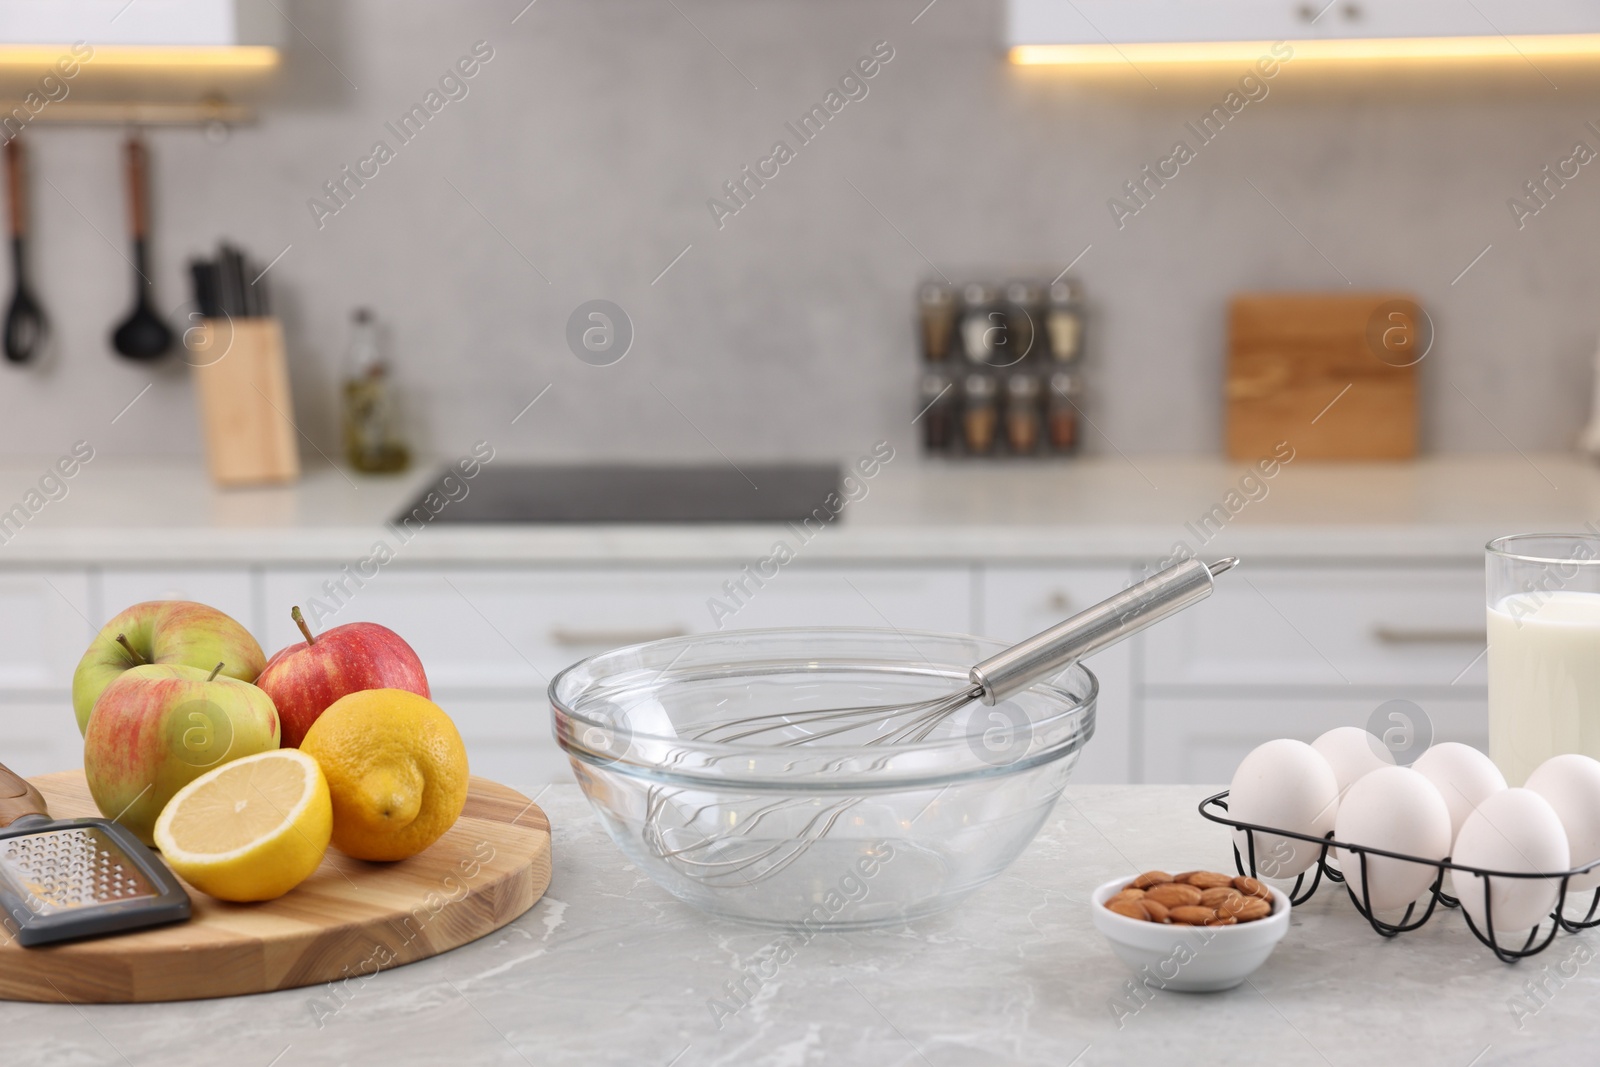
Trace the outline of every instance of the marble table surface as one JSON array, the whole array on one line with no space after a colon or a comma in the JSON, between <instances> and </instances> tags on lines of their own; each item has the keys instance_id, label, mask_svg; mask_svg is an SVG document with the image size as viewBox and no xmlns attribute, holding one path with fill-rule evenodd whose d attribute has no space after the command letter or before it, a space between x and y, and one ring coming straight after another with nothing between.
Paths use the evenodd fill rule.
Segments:
<instances>
[{"instance_id":1,"label":"marble table surface","mask_svg":"<svg viewBox=\"0 0 1600 1067\"><path fill-rule=\"evenodd\" d=\"M539 796L555 828L555 875L546 898L510 927L441 957L385 972L337 991L322 987L225 1000L127 1006L0 1004L0 1057L6 1064L291 1067L302 1064L644 1065L915 1065L1048 1064L1054 1067L1163 1063L1371 1065L1592 1064L1600 979L1600 932L1560 937L1544 955L1515 966L1502 964L1472 938L1459 915L1448 914L1393 942L1379 938L1340 896L1326 890L1294 912L1288 936L1248 984L1221 994L1158 993L1132 1011L1130 974L1091 926L1086 896L1100 882L1145 868L1221 868L1228 856L1225 830L1198 817L1194 806L1209 790L1195 786L1084 786L1070 788L1032 847L1006 872L953 912L909 926L816 936L767 978L745 1008L719 1018L711 1007L774 940L774 932L707 918L670 897L622 859L574 786L558 785Z\"/></svg>"}]
</instances>

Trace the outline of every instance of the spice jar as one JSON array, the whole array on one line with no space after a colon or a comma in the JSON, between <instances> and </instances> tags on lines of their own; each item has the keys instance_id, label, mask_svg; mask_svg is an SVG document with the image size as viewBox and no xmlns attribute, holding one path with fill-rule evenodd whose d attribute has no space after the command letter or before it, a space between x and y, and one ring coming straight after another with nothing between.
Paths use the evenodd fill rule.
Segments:
<instances>
[{"instance_id":1,"label":"spice jar","mask_svg":"<svg viewBox=\"0 0 1600 1067\"><path fill-rule=\"evenodd\" d=\"M1051 376L1047 407L1047 421L1049 445L1053 452L1066 453L1074 451L1077 447L1079 438L1078 423L1080 418L1076 403L1083 390L1080 375L1069 372L1057 372Z\"/></svg>"},{"instance_id":2,"label":"spice jar","mask_svg":"<svg viewBox=\"0 0 1600 1067\"><path fill-rule=\"evenodd\" d=\"M1034 375L1012 375L1007 381L1007 395L1005 413L1005 428L1008 447L1012 453L1022 455L1032 454L1038 450L1041 433L1041 382Z\"/></svg>"},{"instance_id":3,"label":"spice jar","mask_svg":"<svg viewBox=\"0 0 1600 1067\"><path fill-rule=\"evenodd\" d=\"M929 373L924 376L921 383L922 407L918 418L922 423L925 449L930 452L946 452L951 450L956 438L955 415L957 398L954 380L944 373Z\"/></svg>"},{"instance_id":4,"label":"spice jar","mask_svg":"<svg viewBox=\"0 0 1600 1067\"><path fill-rule=\"evenodd\" d=\"M940 283L926 283L919 292L919 332L924 360L928 362L944 362L949 356L955 331L956 309L955 293L951 287Z\"/></svg>"},{"instance_id":5,"label":"spice jar","mask_svg":"<svg viewBox=\"0 0 1600 1067\"><path fill-rule=\"evenodd\" d=\"M1058 363L1070 363L1079 358L1082 350L1082 312L1076 288L1072 283L1063 281L1051 284L1045 320L1051 358Z\"/></svg>"},{"instance_id":6,"label":"spice jar","mask_svg":"<svg viewBox=\"0 0 1600 1067\"><path fill-rule=\"evenodd\" d=\"M998 425L997 384L994 378L981 374L971 374L965 380L963 394L963 436L968 453L983 455L992 452L995 445Z\"/></svg>"},{"instance_id":7,"label":"spice jar","mask_svg":"<svg viewBox=\"0 0 1600 1067\"><path fill-rule=\"evenodd\" d=\"M973 282L963 288L960 327L963 348L968 360L974 364L996 365L998 351L1003 351L1006 341L1006 317L999 303L997 290L992 286Z\"/></svg>"},{"instance_id":8,"label":"spice jar","mask_svg":"<svg viewBox=\"0 0 1600 1067\"><path fill-rule=\"evenodd\" d=\"M1024 281L1013 281L1006 286L1005 308L1007 323L1006 346L997 365L1014 366L1026 360L1043 340L1041 325L1045 308L1043 289L1036 283Z\"/></svg>"}]
</instances>

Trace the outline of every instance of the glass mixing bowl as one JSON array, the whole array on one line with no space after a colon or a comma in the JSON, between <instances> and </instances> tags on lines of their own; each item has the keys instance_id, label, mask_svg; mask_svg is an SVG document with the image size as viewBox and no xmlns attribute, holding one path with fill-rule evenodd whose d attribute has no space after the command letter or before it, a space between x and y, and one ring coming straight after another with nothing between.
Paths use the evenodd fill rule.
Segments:
<instances>
[{"instance_id":1,"label":"glass mixing bowl","mask_svg":"<svg viewBox=\"0 0 1600 1067\"><path fill-rule=\"evenodd\" d=\"M1079 665L989 708L976 701L935 722L919 741L893 736L911 717L874 714L817 721L806 711L928 700L966 687L968 667L1005 648L1003 643L965 636L875 629L818 628L720 632L625 647L575 663L555 677L549 689L555 738L567 753L579 783L613 838L635 864L679 899L718 915L783 927L842 928L905 921L951 907L1006 868L1028 844L1050 812L1093 729L1098 682Z\"/></svg>"}]
</instances>

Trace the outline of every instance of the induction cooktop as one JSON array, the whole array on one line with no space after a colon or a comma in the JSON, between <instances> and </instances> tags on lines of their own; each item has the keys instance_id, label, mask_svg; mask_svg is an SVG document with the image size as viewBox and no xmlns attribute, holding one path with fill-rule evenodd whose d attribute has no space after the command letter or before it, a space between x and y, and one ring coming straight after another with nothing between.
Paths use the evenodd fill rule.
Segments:
<instances>
[{"instance_id":1,"label":"induction cooktop","mask_svg":"<svg viewBox=\"0 0 1600 1067\"><path fill-rule=\"evenodd\" d=\"M451 469L434 481L396 520L464 524L621 523L738 523L797 522L812 515L839 486L840 469L834 464L724 464L703 466L643 465L484 465L472 480Z\"/></svg>"}]
</instances>

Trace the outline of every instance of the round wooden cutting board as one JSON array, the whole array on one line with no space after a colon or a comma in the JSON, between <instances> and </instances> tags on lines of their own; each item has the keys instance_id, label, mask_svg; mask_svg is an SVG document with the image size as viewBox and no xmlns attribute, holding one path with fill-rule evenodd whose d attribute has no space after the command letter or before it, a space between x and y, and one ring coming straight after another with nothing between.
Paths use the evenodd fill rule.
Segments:
<instances>
[{"instance_id":1,"label":"round wooden cutting board","mask_svg":"<svg viewBox=\"0 0 1600 1067\"><path fill-rule=\"evenodd\" d=\"M548 819L539 807L517 791L476 776L471 780L465 810L451 830L425 852L399 863L381 864L354 860L332 849L311 878L277 901L232 905L190 889L194 912L189 922L80 941L24 949L12 939L0 945L0 999L47 1002L112 1003L197 999L264 992L364 977L450 950L501 928L524 913L543 896L551 877L551 842ZM32 778L56 819L99 815L80 770Z\"/></svg>"}]
</instances>

